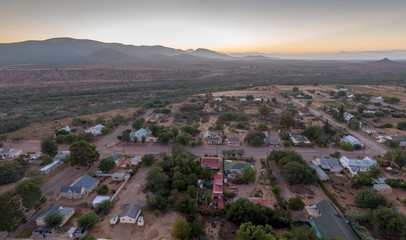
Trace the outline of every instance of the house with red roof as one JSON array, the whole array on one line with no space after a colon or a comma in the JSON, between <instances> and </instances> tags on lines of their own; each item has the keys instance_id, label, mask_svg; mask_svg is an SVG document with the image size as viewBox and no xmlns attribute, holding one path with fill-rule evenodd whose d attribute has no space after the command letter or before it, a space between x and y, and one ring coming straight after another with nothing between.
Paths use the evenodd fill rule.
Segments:
<instances>
[{"instance_id":1,"label":"house with red roof","mask_svg":"<svg viewBox=\"0 0 406 240\"><path fill-rule=\"evenodd\" d=\"M217 157L203 157L201 160L201 167L208 167L212 169L217 170L220 168L220 159Z\"/></svg>"},{"instance_id":2,"label":"house with red roof","mask_svg":"<svg viewBox=\"0 0 406 240\"><path fill-rule=\"evenodd\" d=\"M260 199L258 198L257 198L252 197L248 199L253 203L256 204L258 203L262 205L262 206L269 207L270 205L269 201Z\"/></svg>"},{"instance_id":3,"label":"house with red roof","mask_svg":"<svg viewBox=\"0 0 406 240\"><path fill-rule=\"evenodd\" d=\"M223 193L223 175L222 173L218 173L212 176L212 182L213 189L212 196L212 203L217 204L218 209L222 209L224 208Z\"/></svg>"}]
</instances>

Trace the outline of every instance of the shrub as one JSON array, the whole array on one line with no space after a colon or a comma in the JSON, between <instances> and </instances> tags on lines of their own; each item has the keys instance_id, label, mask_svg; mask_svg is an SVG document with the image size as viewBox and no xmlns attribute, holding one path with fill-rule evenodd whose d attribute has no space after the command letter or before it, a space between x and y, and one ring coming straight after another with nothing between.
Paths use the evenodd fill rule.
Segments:
<instances>
[{"instance_id":1,"label":"shrub","mask_svg":"<svg viewBox=\"0 0 406 240\"><path fill-rule=\"evenodd\" d=\"M288 202L288 208L291 210L295 211L299 211L303 209L305 205L302 200L298 197L294 197L296 198L290 198Z\"/></svg>"},{"instance_id":2,"label":"shrub","mask_svg":"<svg viewBox=\"0 0 406 240\"><path fill-rule=\"evenodd\" d=\"M96 190L97 194L102 195L107 194L109 190L108 186L105 184L101 186Z\"/></svg>"}]
</instances>

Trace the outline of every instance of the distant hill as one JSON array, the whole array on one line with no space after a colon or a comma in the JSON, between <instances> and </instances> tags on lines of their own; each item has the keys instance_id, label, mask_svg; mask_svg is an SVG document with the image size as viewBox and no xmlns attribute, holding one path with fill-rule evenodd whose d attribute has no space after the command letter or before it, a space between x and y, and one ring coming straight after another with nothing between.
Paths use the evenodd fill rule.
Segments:
<instances>
[{"instance_id":1,"label":"distant hill","mask_svg":"<svg viewBox=\"0 0 406 240\"><path fill-rule=\"evenodd\" d=\"M0 44L0 65L30 64L37 65L51 64L60 66L65 64L72 65L97 65L101 64L106 65L110 63L115 66L122 64L126 65L134 63L139 63L152 61L170 61L172 57L176 61L195 61L207 59L232 59L228 55L205 49L200 49L188 51L161 46L142 46L126 45L118 43L105 43L97 41L89 40L66 38L54 38L42 41L28 41L13 43Z\"/></svg>"},{"instance_id":2,"label":"distant hill","mask_svg":"<svg viewBox=\"0 0 406 240\"><path fill-rule=\"evenodd\" d=\"M400 62L393 61L387 58L384 58L378 61L371 62L370 64L377 65L386 66L395 65L404 64Z\"/></svg>"}]
</instances>

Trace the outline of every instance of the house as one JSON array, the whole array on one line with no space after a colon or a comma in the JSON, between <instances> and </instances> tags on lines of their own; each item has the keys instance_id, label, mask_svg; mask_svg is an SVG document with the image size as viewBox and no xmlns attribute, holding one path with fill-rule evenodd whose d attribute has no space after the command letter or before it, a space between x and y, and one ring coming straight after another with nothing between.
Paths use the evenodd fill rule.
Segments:
<instances>
[{"instance_id":1,"label":"house","mask_svg":"<svg viewBox=\"0 0 406 240\"><path fill-rule=\"evenodd\" d=\"M224 208L223 191L223 174L221 173L217 173L210 178L214 179L212 181L213 192L212 190L212 202L218 209L222 209Z\"/></svg>"},{"instance_id":2,"label":"house","mask_svg":"<svg viewBox=\"0 0 406 240\"><path fill-rule=\"evenodd\" d=\"M348 97L346 98L352 98L356 97L352 94L350 94L346 96Z\"/></svg>"},{"instance_id":3,"label":"house","mask_svg":"<svg viewBox=\"0 0 406 240\"><path fill-rule=\"evenodd\" d=\"M69 237L69 238L76 239L81 239L85 237L88 233L88 230L82 229L84 228L76 227L72 227L67 233Z\"/></svg>"},{"instance_id":4,"label":"house","mask_svg":"<svg viewBox=\"0 0 406 240\"><path fill-rule=\"evenodd\" d=\"M35 153L29 157L29 160L35 160L39 159L42 155L42 152L37 152Z\"/></svg>"},{"instance_id":5,"label":"house","mask_svg":"<svg viewBox=\"0 0 406 240\"><path fill-rule=\"evenodd\" d=\"M264 138L264 144L272 147L280 147L281 142L280 142L279 138Z\"/></svg>"},{"instance_id":6,"label":"house","mask_svg":"<svg viewBox=\"0 0 406 240\"><path fill-rule=\"evenodd\" d=\"M124 155L118 154L113 154L106 157L107 158L114 161L116 165L120 165L119 164L125 157Z\"/></svg>"},{"instance_id":7,"label":"house","mask_svg":"<svg viewBox=\"0 0 406 240\"><path fill-rule=\"evenodd\" d=\"M215 134L213 132L209 131L205 131L203 134L203 138L210 138L211 136L211 138L215 137Z\"/></svg>"},{"instance_id":8,"label":"house","mask_svg":"<svg viewBox=\"0 0 406 240\"><path fill-rule=\"evenodd\" d=\"M58 167L63 164L63 162L59 160L55 161L53 161L53 162L45 166L40 169L40 172L46 175L47 174L49 173Z\"/></svg>"},{"instance_id":9,"label":"house","mask_svg":"<svg viewBox=\"0 0 406 240\"><path fill-rule=\"evenodd\" d=\"M109 200L110 200L110 197L108 196L100 196L98 195L92 202L93 209L94 208L96 208L98 204L99 204L104 201Z\"/></svg>"},{"instance_id":10,"label":"house","mask_svg":"<svg viewBox=\"0 0 406 240\"><path fill-rule=\"evenodd\" d=\"M248 162L238 161L228 160L224 160L224 170L226 174L233 173L235 174L236 173L242 174L245 167L252 167L250 163Z\"/></svg>"},{"instance_id":11,"label":"house","mask_svg":"<svg viewBox=\"0 0 406 240\"><path fill-rule=\"evenodd\" d=\"M315 230L318 238L331 238L338 237L342 239L351 240L359 240L358 236L354 232L349 224L328 200L324 199L318 203L310 206L307 206L306 209L310 215L310 224Z\"/></svg>"},{"instance_id":12,"label":"house","mask_svg":"<svg viewBox=\"0 0 406 240\"><path fill-rule=\"evenodd\" d=\"M89 193L93 191L97 186L99 182L99 180L91 177L90 176L86 174L81 177L69 186L61 186L60 188L60 192L61 196L70 199L78 199L87 197Z\"/></svg>"},{"instance_id":13,"label":"house","mask_svg":"<svg viewBox=\"0 0 406 240\"><path fill-rule=\"evenodd\" d=\"M391 141L392 140L396 140L400 142L400 146L406 146L406 136L390 136Z\"/></svg>"},{"instance_id":14,"label":"house","mask_svg":"<svg viewBox=\"0 0 406 240\"><path fill-rule=\"evenodd\" d=\"M212 169L217 170L220 168L220 159L217 157L203 157L201 160L201 167L208 167Z\"/></svg>"},{"instance_id":15,"label":"house","mask_svg":"<svg viewBox=\"0 0 406 240\"><path fill-rule=\"evenodd\" d=\"M346 136L341 139L341 143L346 142L350 143L352 146L357 145L361 145L359 146L364 147L364 144L359 141L359 140L354 137L350 135Z\"/></svg>"},{"instance_id":16,"label":"house","mask_svg":"<svg viewBox=\"0 0 406 240\"><path fill-rule=\"evenodd\" d=\"M253 102L262 102L262 99L260 98L255 98L254 97Z\"/></svg>"},{"instance_id":17,"label":"house","mask_svg":"<svg viewBox=\"0 0 406 240\"><path fill-rule=\"evenodd\" d=\"M367 134L374 134L377 132L373 129L369 129L363 128L362 131Z\"/></svg>"},{"instance_id":18,"label":"house","mask_svg":"<svg viewBox=\"0 0 406 240\"><path fill-rule=\"evenodd\" d=\"M164 116L164 114L162 113L156 113L155 115L155 119L158 119Z\"/></svg>"},{"instance_id":19,"label":"house","mask_svg":"<svg viewBox=\"0 0 406 240\"><path fill-rule=\"evenodd\" d=\"M6 149L0 152L0 157L7 158L16 158L22 154L22 150L20 149Z\"/></svg>"},{"instance_id":20,"label":"house","mask_svg":"<svg viewBox=\"0 0 406 240\"><path fill-rule=\"evenodd\" d=\"M345 121L348 122L353 118L354 118L354 114L353 116L352 114L348 112L344 112L343 115Z\"/></svg>"},{"instance_id":21,"label":"house","mask_svg":"<svg viewBox=\"0 0 406 240\"><path fill-rule=\"evenodd\" d=\"M334 173L338 173L343 171L343 169L340 164L338 160L339 159L333 158L320 158L322 159L317 159L318 165L324 170Z\"/></svg>"},{"instance_id":22,"label":"house","mask_svg":"<svg viewBox=\"0 0 406 240\"><path fill-rule=\"evenodd\" d=\"M119 173L114 173L112 176L112 180L115 181L124 181L125 177L125 175L127 174L123 173L117 172Z\"/></svg>"},{"instance_id":23,"label":"house","mask_svg":"<svg viewBox=\"0 0 406 240\"><path fill-rule=\"evenodd\" d=\"M95 135L100 135L102 134L102 130L105 126L101 124L99 124L97 125L92 127L85 130L86 133L91 133Z\"/></svg>"},{"instance_id":24,"label":"house","mask_svg":"<svg viewBox=\"0 0 406 240\"><path fill-rule=\"evenodd\" d=\"M120 216L120 222L123 223L130 223L135 224L141 212L141 207L135 204L128 204L123 211Z\"/></svg>"},{"instance_id":25,"label":"house","mask_svg":"<svg viewBox=\"0 0 406 240\"><path fill-rule=\"evenodd\" d=\"M316 173L316 174L322 182L323 181L327 181L329 178L327 174L317 165L310 165L310 167L314 169Z\"/></svg>"},{"instance_id":26,"label":"house","mask_svg":"<svg viewBox=\"0 0 406 240\"><path fill-rule=\"evenodd\" d=\"M294 115L301 119L303 119L304 114L300 111L299 111Z\"/></svg>"},{"instance_id":27,"label":"house","mask_svg":"<svg viewBox=\"0 0 406 240\"><path fill-rule=\"evenodd\" d=\"M135 166L142 162L142 159L140 155L136 155L138 156L134 156L130 161L130 164L133 166Z\"/></svg>"},{"instance_id":28,"label":"house","mask_svg":"<svg viewBox=\"0 0 406 240\"><path fill-rule=\"evenodd\" d=\"M375 189L381 193L382 194L391 194L392 192L392 188L388 185L384 183L377 183L379 184L374 184L373 187Z\"/></svg>"},{"instance_id":29,"label":"house","mask_svg":"<svg viewBox=\"0 0 406 240\"><path fill-rule=\"evenodd\" d=\"M56 229L57 228L53 227L42 226L36 229L32 232L32 235L39 237L47 238L53 236L53 235L56 231Z\"/></svg>"},{"instance_id":30,"label":"house","mask_svg":"<svg viewBox=\"0 0 406 240\"><path fill-rule=\"evenodd\" d=\"M377 162L377 161L371 159L367 157L366 156L363 160L355 159L348 159L348 158L344 156L340 158L340 162L343 167L344 168L348 169L352 175L356 175L359 172L365 172L369 171L370 168L374 166L379 166Z\"/></svg>"},{"instance_id":31,"label":"house","mask_svg":"<svg viewBox=\"0 0 406 240\"><path fill-rule=\"evenodd\" d=\"M68 156L70 153L70 151L61 151L59 152L54 156L53 161L56 161L61 160Z\"/></svg>"},{"instance_id":32,"label":"house","mask_svg":"<svg viewBox=\"0 0 406 240\"><path fill-rule=\"evenodd\" d=\"M259 198L251 197L249 199L252 203L257 204L261 204L261 205L266 207L270 207L270 205L269 201L260 199Z\"/></svg>"},{"instance_id":33,"label":"house","mask_svg":"<svg viewBox=\"0 0 406 240\"><path fill-rule=\"evenodd\" d=\"M240 98L239 101L242 102L247 102L247 99L245 98Z\"/></svg>"},{"instance_id":34,"label":"house","mask_svg":"<svg viewBox=\"0 0 406 240\"><path fill-rule=\"evenodd\" d=\"M220 137L216 136L214 137L209 137L208 140L208 144L211 145L221 145L222 143L222 139Z\"/></svg>"},{"instance_id":35,"label":"house","mask_svg":"<svg viewBox=\"0 0 406 240\"><path fill-rule=\"evenodd\" d=\"M149 129L142 128L140 129L139 130L135 132L131 132L130 135L130 139L138 138L136 139L139 141L141 141L143 136L144 137L147 138L150 134L150 133Z\"/></svg>"},{"instance_id":36,"label":"house","mask_svg":"<svg viewBox=\"0 0 406 240\"><path fill-rule=\"evenodd\" d=\"M380 109L379 108L379 107L374 105L370 105L366 107L366 111L372 112L372 113Z\"/></svg>"},{"instance_id":37,"label":"house","mask_svg":"<svg viewBox=\"0 0 406 240\"><path fill-rule=\"evenodd\" d=\"M67 126L58 130L59 131L63 131L70 132L71 130L69 126Z\"/></svg>"},{"instance_id":38,"label":"house","mask_svg":"<svg viewBox=\"0 0 406 240\"><path fill-rule=\"evenodd\" d=\"M53 205L43 213L35 220L38 227L39 226L46 226L45 219L49 214L58 213L62 216L62 221L60 225L57 225L60 227L64 225L74 214L75 213L74 208L66 207L59 205Z\"/></svg>"},{"instance_id":39,"label":"house","mask_svg":"<svg viewBox=\"0 0 406 240\"><path fill-rule=\"evenodd\" d=\"M214 101L218 102L222 102L222 98L214 98Z\"/></svg>"},{"instance_id":40,"label":"house","mask_svg":"<svg viewBox=\"0 0 406 240\"><path fill-rule=\"evenodd\" d=\"M158 140L158 137L153 136L149 136L146 138L146 142L156 142L154 143L158 142L159 138Z\"/></svg>"},{"instance_id":41,"label":"house","mask_svg":"<svg viewBox=\"0 0 406 240\"><path fill-rule=\"evenodd\" d=\"M303 142L309 144L310 142L307 138L298 133L292 132L288 132L289 135L292 141L296 144L300 143L298 142Z\"/></svg>"},{"instance_id":42,"label":"house","mask_svg":"<svg viewBox=\"0 0 406 240\"><path fill-rule=\"evenodd\" d=\"M227 141L228 146L240 146L241 144L240 139L237 137L230 137L232 138L228 138Z\"/></svg>"}]
</instances>

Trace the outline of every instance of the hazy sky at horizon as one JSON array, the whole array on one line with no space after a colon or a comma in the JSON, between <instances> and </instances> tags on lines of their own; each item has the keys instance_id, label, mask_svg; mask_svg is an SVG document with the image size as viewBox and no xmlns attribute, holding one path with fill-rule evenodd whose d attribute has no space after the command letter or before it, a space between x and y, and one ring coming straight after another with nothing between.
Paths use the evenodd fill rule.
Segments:
<instances>
[{"instance_id":1,"label":"hazy sky at horizon","mask_svg":"<svg viewBox=\"0 0 406 240\"><path fill-rule=\"evenodd\" d=\"M0 42L15 42L29 40L40 40L57 37L69 37L138 45L161 45L184 49L201 47L226 52L302 53L406 49L406 0L315 0L311 1L295 0L141 0L1 0L0 7Z\"/></svg>"}]
</instances>

